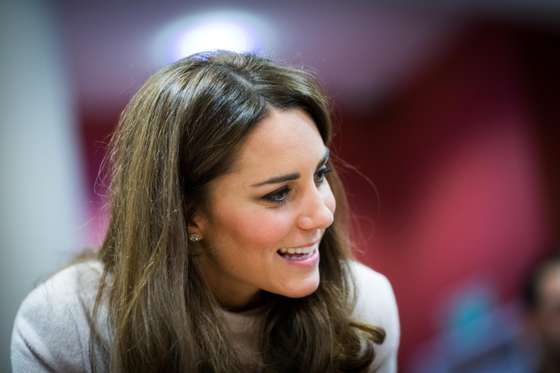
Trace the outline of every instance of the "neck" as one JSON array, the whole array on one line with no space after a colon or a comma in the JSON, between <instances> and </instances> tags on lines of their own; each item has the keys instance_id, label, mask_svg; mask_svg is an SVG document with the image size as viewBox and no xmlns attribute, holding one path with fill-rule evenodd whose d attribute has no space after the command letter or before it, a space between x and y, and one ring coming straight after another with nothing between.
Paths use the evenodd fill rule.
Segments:
<instances>
[{"instance_id":1,"label":"neck","mask_svg":"<svg viewBox=\"0 0 560 373\"><path fill-rule=\"evenodd\" d=\"M210 258L201 258L200 265L202 275L208 288L213 294L218 303L227 311L236 312L241 312L256 308L263 302L258 288L242 283L228 275L217 269L218 267L214 264Z\"/></svg>"}]
</instances>

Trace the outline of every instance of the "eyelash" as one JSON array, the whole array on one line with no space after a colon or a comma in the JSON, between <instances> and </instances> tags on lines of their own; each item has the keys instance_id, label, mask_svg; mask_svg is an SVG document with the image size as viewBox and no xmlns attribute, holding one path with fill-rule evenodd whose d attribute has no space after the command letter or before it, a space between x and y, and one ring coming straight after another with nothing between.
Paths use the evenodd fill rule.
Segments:
<instances>
[{"instance_id":1,"label":"eyelash","mask_svg":"<svg viewBox=\"0 0 560 373\"><path fill-rule=\"evenodd\" d=\"M291 191L290 187L285 186L262 197L263 200L280 205L287 201L287 197ZM314 176L316 185L319 186L325 181L325 177L328 173L332 171L328 165L324 165L318 169Z\"/></svg>"}]
</instances>

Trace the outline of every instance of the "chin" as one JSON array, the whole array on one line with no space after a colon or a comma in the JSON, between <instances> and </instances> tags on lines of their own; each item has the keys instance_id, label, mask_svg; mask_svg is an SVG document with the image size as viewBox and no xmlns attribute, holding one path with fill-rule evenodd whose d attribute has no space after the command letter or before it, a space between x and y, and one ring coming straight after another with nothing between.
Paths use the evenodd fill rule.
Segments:
<instances>
[{"instance_id":1,"label":"chin","mask_svg":"<svg viewBox=\"0 0 560 373\"><path fill-rule=\"evenodd\" d=\"M310 295L314 293L318 289L320 282L318 276L317 279L310 279L303 283L295 284L294 286L286 287L278 294L291 298L302 298Z\"/></svg>"}]
</instances>

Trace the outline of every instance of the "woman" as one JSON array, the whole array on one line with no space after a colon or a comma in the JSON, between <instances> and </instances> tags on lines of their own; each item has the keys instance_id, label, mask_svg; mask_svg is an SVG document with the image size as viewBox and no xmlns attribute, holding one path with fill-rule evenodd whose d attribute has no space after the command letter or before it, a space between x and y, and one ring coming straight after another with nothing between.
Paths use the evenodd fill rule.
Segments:
<instances>
[{"instance_id":1,"label":"woman","mask_svg":"<svg viewBox=\"0 0 560 373\"><path fill-rule=\"evenodd\" d=\"M15 371L211 372L395 372L399 330L397 311L392 289L385 277L350 259L350 249L345 227L347 213L343 189L329 158L331 127L327 103L315 80L305 72L280 66L256 56L222 52L193 55L159 71L144 84L125 109L111 144L110 163L112 167L110 227L97 258L64 269L27 297L16 318L12 342L12 363Z\"/></svg>"}]
</instances>

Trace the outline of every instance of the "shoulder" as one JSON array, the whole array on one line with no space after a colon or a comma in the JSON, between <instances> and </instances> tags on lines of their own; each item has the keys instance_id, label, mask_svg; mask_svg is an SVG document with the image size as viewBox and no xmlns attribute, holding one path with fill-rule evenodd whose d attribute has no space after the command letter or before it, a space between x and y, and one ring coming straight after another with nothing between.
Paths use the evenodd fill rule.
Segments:
<instances>
[{"instance_id":1,"label":"shoulder","mask_svg":"<svg viewBox=\"0 0 560 373\"><path fill-rule=\"evenodd\" d=\"M391 285L386 276L356 261L350 261L349 266L355 283L356 303L354 310L354 316L358 316L360 320L366 321L373 324L391 326L397 313L395 296Z\"/></svg>"},{"instance_id":2,"label":"shoulder","mask_svg":"<svg viewBox=\"0 0 560 373\"><path fill-rule=\"evenodd\" d=\"M386 339L376 350L376 366L383 372L391 372L396 371L396 360L400 337L400 326L396 299L391 285L386 276L356 261L351 261L348 263L355 285L355 289L356 301L353 312L353 317L358 321L383 328L386 333Z\"/></svg>"},{"instance_id":3,"label":"shoulder","mask_svg":"<svg viewBox=\"0 0 560 373\"><path fill-rule=\"evenodd\" d=\"M11 353L12 364L14 372L33 371L81 371L86 370L85 365L89 358L89 352L88 348L90 331L89 329L90 315L95 299L99 282L103 271L101 263L96 261L90 261L73 265L62 270L33 290L24 300L17 313L12 334Z\"/></svg>"},{"instance_id":4,"label":"shoulder","mask_svg":"<svg viewBox=\"0 0 560 373\"><path fill-rule=\"evenodd\" d=\"M72 265L60 271L34 289L30 293L24 300L18 312L18 316L29 315L34 314L29 311L40 311L47 312L51 315L58 315L74 311L75 308L82 305L88 305L95 298L99 282L103 271L102 264L97 261L88 261Z\"/></svg>"}]
</instances>

